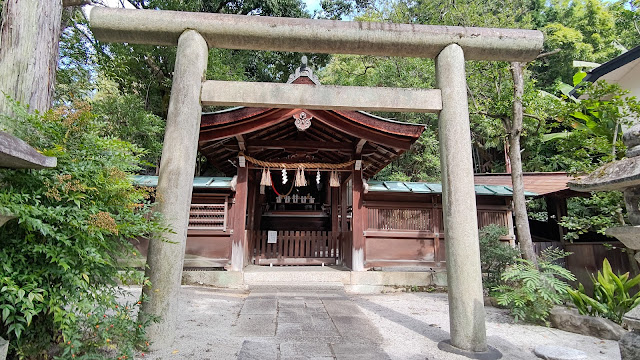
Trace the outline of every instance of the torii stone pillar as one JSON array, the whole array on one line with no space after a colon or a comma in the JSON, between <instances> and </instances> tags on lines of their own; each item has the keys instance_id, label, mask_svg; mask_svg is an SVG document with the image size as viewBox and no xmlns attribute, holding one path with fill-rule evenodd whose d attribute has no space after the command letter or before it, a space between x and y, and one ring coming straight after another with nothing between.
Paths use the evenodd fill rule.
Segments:
<instances>
[{"instance_id":1,"label":"torii stone pillar","mask_svg":"<svg viewBox=\"0 0 640 360\"><path fill-rule=\"evenodd\" d=\"M141 315L147 314L158 318L159 322L151 323L147 330L147 335L152 342L150 350L159 349L172 345L174 339L176 325L178 292L180 287L183 265L197 151L201 114L200 92L205 76L208 59L208 46L200 34L192 30L186 30L180 36L178 42L174 75L169 106L156 197L158 210L164 217L164 223L172 229L172 233L155 234L150 241L147 261L148 267L147 272L151 285L143 288L144 300Z\"/></svg>"},{"instance_id":2,"label":"torii stone pillar","mask_svg":"<svg viewBox=\"0 0 640 360\"><path fill-rule=\"evenodd\" d=\"M441 91L443 107L439 115L439 132L442 179L443 216L446 239L446 260L451 340L438 345L441 349L454 352L458 349L470 352L488 352L486 337L484 304L483 299L477 217L471 148L471 138L467 98L464 53L462 48L454 43L444 48L436 59L436 82Z\"/></svg>"}]
</instances>

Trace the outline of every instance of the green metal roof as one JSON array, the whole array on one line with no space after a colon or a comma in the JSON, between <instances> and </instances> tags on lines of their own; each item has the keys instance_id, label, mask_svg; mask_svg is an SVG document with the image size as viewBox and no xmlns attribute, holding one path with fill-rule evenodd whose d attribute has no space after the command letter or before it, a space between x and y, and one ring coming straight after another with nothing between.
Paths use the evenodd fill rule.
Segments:
<instances>
[{"instance_id":1,"label":"green metal roof","mask_svg":"<svg viewBox=\"0 0 640 360\"><path fill-rule=\"evenodd\" d=\"M409 182L391 181L368 181L368 192L399 192L403 193L434 194L438 194L442 193L442 188L441 184L437 183ZM475 189L476 195L505 196L511 197L513 192L510 187L499 185L475 185ZM537 196L538 194L531 192L525 191L525 196Z\"/></svg>"},{"instance_id":2,"label":"green metal roof","mask_svg":"<svg viewBox=\"0 0 640 360\"><path fill-rule=\"evenodd\" d=\"M205 189L218 189L222 190L227 189L231 190L231 177L194 177L193 186L194 188ZM153 176L137 175L131 177L133 185L141 186L156 187L158 182L158 176Z\"/></svg>"},{"instance_id":3,"label":"green metal roof","mask_svg":"<svg viewBox=\"0 0 640 360\"><path fill-rule=\"evenodd\" d=\"M442 186L438 183L408 182L391 181L368 181L368 192L388 192L405 193L428 194L438 194L442 193ZM231 177L195 177L193 183L193 188L206 189L231 189ZM475 190L477 195L503 196L512 196L512 188L500 185L475 185ZM137 175L131 177L133 184L140 186L157 187L158 176L151 176ZM525 192L525 196L537 196L538 194L531 192Z\"/></svg>"}]
</instances>

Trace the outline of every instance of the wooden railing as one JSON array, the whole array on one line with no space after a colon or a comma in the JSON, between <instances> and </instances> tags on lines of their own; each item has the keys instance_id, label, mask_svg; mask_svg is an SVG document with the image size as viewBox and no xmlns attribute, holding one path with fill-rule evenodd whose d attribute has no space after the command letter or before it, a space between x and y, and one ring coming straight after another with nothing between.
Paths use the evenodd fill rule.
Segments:
<instances>
[{"instance_id":1,"label":"wooden railing","mask_svg":"<svg viewBox=\"0 0 640 360\"><path fill-rule=\"evenodd\" d=\"M227 202L220 204L192 204L190 210L189 225L189 229L198 229L219 230L226 231L227 225Z\"/></svg>"},{"instance_id":2,"label":"wooden railing","mask_svg":"<svg viewBox=\"0 0 640 360\"><path fill-rule=\"evenodd\" d=\"M274 263L272 264L309 264L317 262L334 263L339 254L338 234L330 231L276 231L277 236L274 243L269 243L268 231L254 231L252 233L254 248L253 253L256 264Z\"/></svg>"}]
</instances>

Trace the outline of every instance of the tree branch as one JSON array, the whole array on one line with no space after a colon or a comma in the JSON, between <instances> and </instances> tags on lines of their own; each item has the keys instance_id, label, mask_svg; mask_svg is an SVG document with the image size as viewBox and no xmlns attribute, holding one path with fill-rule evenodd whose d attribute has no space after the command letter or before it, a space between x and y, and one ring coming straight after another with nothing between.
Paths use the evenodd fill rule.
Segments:
<instances>
[{"instance_id":1,"label":"tree branch","mask_svg":"<svg viewBox=\"0 0 640 360\"><path fill-rule=\"evenodd\" d=\"M162 81L166 76L162 70L155 62L152 57L146 56L144 58L145 62L151 69L153 74L157 79L158 81Z\"/></svg>"},{"instance_id":2,"label":"tree branch","mask_svg":"<svg viewBox=\"0 0 640 360\"><path fill-rule=\"evenodd\" d=\"M547 52L539 54L535 59L541 59L558 53L562 51L560 48L557 48L557 49Z\"/></svg>"},{"instance_id":3,"label":"tree branch","mask_svg":"<svg viewBox=\"0 0 640 360\"><path fill-rule=\"evenodd\" d=\"M496 119L498 119L503 121L506 119L508 119L508 116L501 114L487 113L489 112L483 111L478 111L470 113L472 114L481 115Z\"/></svg>"},{"instance_id":4,"label":"tree branch","mask_svg":"<svg viewBox=\"0 0 640 360\"><path fill-rule=\"evenodd\" d=\"M96 51L112 60L112 56L105 52L95 39L92 38L81 29L78 25L78 23L74 23L72 27L81 34L91 45Z\"/></svg>"},{"instance_id":5,"label":"tree branch","mask_svg":"<svg viewBox=\"0 0 640 360\"><path fill-rule=\"evenodd\" d=\"M475 97L468 84L468 83L466 84L467 92L472 100L472 101L474 105L474 107L477 111L478 107L478 104Z\"/></svg>"},{"instance_id":6,"label":"tree branch","mask_svg":"<svg viewBox=\"0 0 640 360\"><path fill-rule=\"evenodd\" d=\"M538 120L539 122L544 121L544 119L536 115L525 113L523 113L523 116L526 117Z\"/></svg>"}]
</instances>

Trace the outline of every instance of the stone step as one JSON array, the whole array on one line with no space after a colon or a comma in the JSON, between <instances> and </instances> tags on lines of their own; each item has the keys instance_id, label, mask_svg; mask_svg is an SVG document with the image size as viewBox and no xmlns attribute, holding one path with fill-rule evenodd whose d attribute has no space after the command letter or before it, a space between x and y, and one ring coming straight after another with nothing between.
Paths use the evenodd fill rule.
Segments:
<instances>
[{"instance_id":1,"label":"stone step","mask_svg":"<svg viewBox=\"0 0 640 360\"><path fill-rule=\"evenodd\" d=\"M346 271L300 271L293 270L289 271L246 271L243 275L245 285L264 284L272 284L276 283L287 284L306 284L329 283L333 283L348 284L350 281L350 272Z\"/></svg>"},{"instance_id":2,"label":"stone step","mask_svg":"<svg viewBox=\"0 0 640 360\"><path fill-rule=\"evenodd\" d=\"M248 284L248 289L251 291L267 290L271 291L275 290L296 291L332 291L336 290L340 291L344 291L344 284L340 282L322 282L302 283L280 282L268 282L270 283L258 284Z\"/></svg>"}]
</instances>

